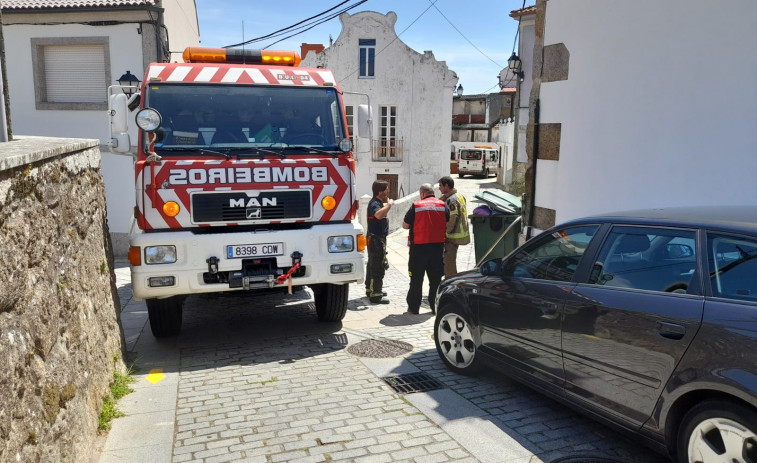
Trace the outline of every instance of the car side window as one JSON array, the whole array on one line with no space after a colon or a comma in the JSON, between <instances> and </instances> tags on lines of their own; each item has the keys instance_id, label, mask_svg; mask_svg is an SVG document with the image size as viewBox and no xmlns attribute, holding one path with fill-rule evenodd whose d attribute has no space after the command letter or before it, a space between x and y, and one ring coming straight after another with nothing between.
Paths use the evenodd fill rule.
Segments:
<instances>
[{"instance_id":1,"label":"car side window","mask_svg":"<svg viewBox=\"0 0 757 463\"><path fill-rule=\"evenodd\" d=\"M711 289L714 296L730 299L750 301L757 301L757 241L740 237L736 237L721 235L708 235L707 244Z\"/></svg>"},{"instance_id":2,"label":"car side window","mask_svg":"<svg viewBox=\"0 0 757 463\"><path fill-rule=\"evenodd\" d=\"M686 293L697 267L696 234L693 230L641 227L617 226L612 228L601 248L597 259L592 268L588 283L606 286L675 293Z\"/></svg>"},{"instance_id":3,"label":"car side window","mask_svg":"<svg viewBox=\"0 0 757 463\"><path fill-rule=\"evenodd\" d=\"M502 277L528 278L568 282L572 280L580 260L599 226L593 225L566 228L567 229L555 231L544 237L538 238L536 242L530 245L526 245L507 261L503 270Z\"/></svg>"}]
</instances>

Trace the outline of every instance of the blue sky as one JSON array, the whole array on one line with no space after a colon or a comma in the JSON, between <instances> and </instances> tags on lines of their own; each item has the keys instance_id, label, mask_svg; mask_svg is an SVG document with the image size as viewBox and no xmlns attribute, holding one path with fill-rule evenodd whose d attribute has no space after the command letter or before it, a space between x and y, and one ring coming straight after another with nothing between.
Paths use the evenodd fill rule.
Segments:
<instances>
[{"instance_id":1,"label":"blue sky","mask_svg":"<svg viewBox=\"0 0 757 463\"><path fill-rule=\"evenodd\" d=\"M402 41L417 52L432 50L437 60L445 61L450 69L456 72L466 94L498 92L497 75L505 67L512 51L518 22L509 17L510 11L523 7L523 0L437 0L432 4L432 0L369 0L348 12L353 14L359 11L396 12L398 17L395 29ZM226 46L268 34L306 19L339 4L343 0L289 0L284 2L252 0L196 0L202 46L215 47ZM291 49L299 52L301 43L320 43L328 46L330 34L336 40L341 30L341 22L336 18L274 45L269 49ZM279 38L258 42L247 47L268 45ZM526 6L533 4L536 0L527 0ZM343 6L352 5L358 1L353 0Z\"/></svg>"}]
</instances>

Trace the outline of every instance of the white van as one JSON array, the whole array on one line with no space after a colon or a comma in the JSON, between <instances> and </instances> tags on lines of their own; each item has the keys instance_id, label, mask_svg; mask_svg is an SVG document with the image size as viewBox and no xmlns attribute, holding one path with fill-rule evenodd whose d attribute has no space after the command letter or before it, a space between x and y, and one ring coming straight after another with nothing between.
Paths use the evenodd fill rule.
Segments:
<instances>
[{"instance_id":1,"label":"white van","mask_svg":"<svg viewBox=\"0 0 757 463\"><path fill-rule=\"evenodd\" d=\"M461 178L465 175L476 175L485 177L489 177L492 173L496 175L499 173L500 163L500 153L497 147L489 145L476 145L471 148L467 147L458 149L458 173Z\"/></svg>"}]
</instances>

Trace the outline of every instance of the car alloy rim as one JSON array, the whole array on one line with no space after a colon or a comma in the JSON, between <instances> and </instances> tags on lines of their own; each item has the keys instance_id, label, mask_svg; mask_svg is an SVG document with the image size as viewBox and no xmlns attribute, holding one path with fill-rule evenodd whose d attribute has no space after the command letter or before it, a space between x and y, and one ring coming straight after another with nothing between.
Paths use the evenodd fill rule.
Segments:
<instances>
[{"instance_id":1,"label":"car alloy rim","mask_svg":"<svg viewBox=\"0 0 757 463\"><path fill-rule=\"evenodd\" d=\"M438 328L437 337L442 352L447 360L454 366L460 368L466 368L473 362L475 354L475 345L470 327L462 317L454 313L450 313L443 316L439 323Z\"/></svg>"},{"instance_id":2,"label":"car alloy rim","mask_svg":"<svg viewBox=\"0 0 757 463\"><path fill-rule=\"evenodd\" d=\"M757 461L757 437L754 432L737 422L726 418L715 417L703 421L696 426L689 439L688 452L689 462L696 463L710 463L727 461L737 463L748 463Z\"/></svg>"}]
</instances>

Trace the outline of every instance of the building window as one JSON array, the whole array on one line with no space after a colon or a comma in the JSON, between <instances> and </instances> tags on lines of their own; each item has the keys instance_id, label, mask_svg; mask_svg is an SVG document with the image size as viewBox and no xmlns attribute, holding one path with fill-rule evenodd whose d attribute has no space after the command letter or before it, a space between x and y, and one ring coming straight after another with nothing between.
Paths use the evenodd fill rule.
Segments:
<instances>
[{"instance_id":1,"label":"building window","mask_svg":"<svg viewBox=\"0 0 757 463\"><path fill-rule=\"evenodd\" d=\"M345 108L345 113L347 122L347 126L350 137L353 144L353 154L357 153L358 149L358 138L356 133L356 129L354 124L355 118L355 107L347 105Z\"/></svg>"},{"instance_id":2,"label":"building window","mask_svg":"<svg viewBox=\"0 0 757 463\"><path fill-rule=\"evenodd\" d=\"M110 80L109 43L107 37L82 37L78 38L32 38L31 43L36 109L45 110L107 110L107 90Z\"/></svg>"},{"instance_id":3,"label":"building window","mask_svg":"<svg viewBox=\"0 0 757 463\"><path fill-rule=\"evenodd\" d=\"M375 55L375 49L376 43L375 39L359 39L359 77L364 78L372 78L376 75L374 73Z\"/></svg>"},{"instance_id":4,"label":"building window","mask_svg":"<svg viewBox=\"0 0 757 463\"><path fill-rule=\"evenodd\" d=\"M379 138L373 145L373 161L402 161L403 153L403 145L402 140L398 140L397 135L397 106L379 106Z\"/></svg>"}]
</instances>

